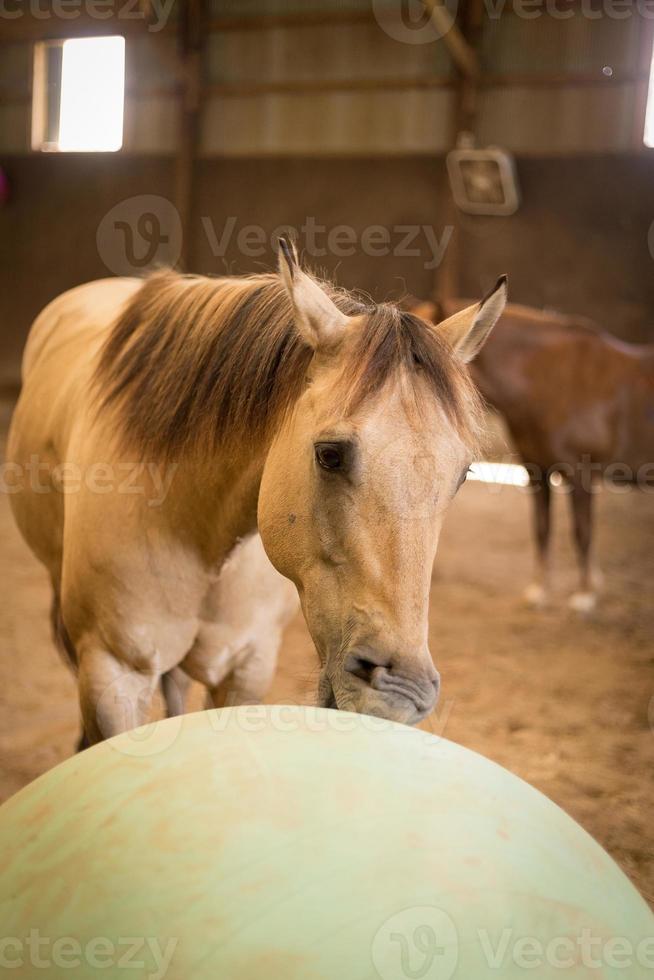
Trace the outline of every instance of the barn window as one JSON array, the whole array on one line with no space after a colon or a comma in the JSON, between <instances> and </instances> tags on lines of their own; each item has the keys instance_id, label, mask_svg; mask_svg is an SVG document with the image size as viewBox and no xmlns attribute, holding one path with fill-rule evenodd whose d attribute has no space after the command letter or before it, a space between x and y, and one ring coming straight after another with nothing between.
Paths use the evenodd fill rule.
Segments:
<instances>
[{"instance_id":1,"label":"barn window","mask_svg":"<svg viewBox=\"0 0 654 980\"><path fill-rule=\"evenodd\" d=\"M654 147L654 52L653 52L650 70L648 94L645 120L644 137L644 142L647 147Z\"/></svg>"},{"instance_id":2,"label":"barn window","mask_svg":"<svg viewBox=\"0 0 654 980\"><path fill-rule=\"evenodd\" d=\"M35 46L32 127L32 147L37 150L83 152L120 150L123 139L125 42L122 36L110 36L42 42Z\"/></svg>"}]
</instances>

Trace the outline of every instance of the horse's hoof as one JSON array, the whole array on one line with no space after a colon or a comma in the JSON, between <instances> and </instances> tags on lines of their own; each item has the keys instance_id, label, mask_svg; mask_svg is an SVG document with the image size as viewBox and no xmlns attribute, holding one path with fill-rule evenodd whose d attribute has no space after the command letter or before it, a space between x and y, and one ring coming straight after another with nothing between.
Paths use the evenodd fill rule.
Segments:
<instances>
[{"instance_id":1,"label":"horse's hoof","mask_svg":"<svg viewBox=\"0 0 654 980\"><path fill-rule=\"evenodd\" d=\"M534 608L540 609L544 607L548 604L548 594L545 588L538 583L532 583L525 589L524 598L528 605Z\"/></svg>"},{"instance_id":2,"label":"horse's hoof","mask_svg":"<svg viewBox=\"0 0 654 980\"><path fill-rule=\"evenodd\" d=\"M596 607L597 601L597 597L595 593L591 592L576 592L569 598L569 607L576 612L583 615L587 615L593 611Z\"/></svg>"}]
</instances>

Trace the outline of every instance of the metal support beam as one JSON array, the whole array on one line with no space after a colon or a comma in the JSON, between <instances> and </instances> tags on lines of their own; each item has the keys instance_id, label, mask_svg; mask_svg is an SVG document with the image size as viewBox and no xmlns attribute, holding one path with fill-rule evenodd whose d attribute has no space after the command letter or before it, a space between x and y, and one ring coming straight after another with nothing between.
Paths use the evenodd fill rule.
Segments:
<instances>
[{"instance_id":1,"label":"metal support beam","mask_svg":"<svg viewBox=\"0 0 654 980\"><path fill-rule=\"evenodd\" d=\"M480 42L483 20L483 0L463 0L460 11L460 24L452 24L451 16L439 0L424 0L430 7L433 19L435 10L439 10L443 27L446 23L442 18L446 16L452 26L442 38L448 46L456 65L459 79L452 121L452 145L455 146L459 133L463 131L473 132L478 108L478 94L481 81L481 69L477 50ZM460 233L460 218L450 190L447 174L445 174L446 195L444 212L446 225L453 228L443 259L435 271L434 284L434 295L437 303L460 296Z\"/></svg>"},{"instance_id":2,"label":"metal support beam","mask_svg":"<svg viewBox=\"0 0 654 980\"><path fill-rule=\"evenodd\" d=\"M204 0L186 0L182 5L178 30L180 69L180 91L178 143L175 159L174 202L180 217L183 238L180 263L186 271L192 263L192 220L194 164L196 160L202 92L202 48L206 33L204 29Z\"/></svg>"}]
</instances>

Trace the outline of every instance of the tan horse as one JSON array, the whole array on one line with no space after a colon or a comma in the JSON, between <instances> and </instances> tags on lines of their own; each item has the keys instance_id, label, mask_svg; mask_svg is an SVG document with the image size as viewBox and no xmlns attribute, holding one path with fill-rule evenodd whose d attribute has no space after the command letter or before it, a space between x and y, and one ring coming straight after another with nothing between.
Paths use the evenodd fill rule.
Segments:
<instances>
[{"instance_id":1,"label":"tan horse","mask_svg":"<svg viewBox=\"0 0 654 980\"><path fill-rule=\"evenodd\" d=\"M508 304L489 343L473 366L473 376L485 398L503 417L520 456L528 470L533 491L537 563L535 580L526 591L526 599L537 606L548 601L550 586L551 475L560 474L568 485L579 566L579 588L570 598L570 607L585 614L595 607L600 576L592 560L592 501L600 475L608 480L654 487L654 345L640 346L623 343L588 320ZM414 312L431 320L465 307L466 300L455 300L438 306L430 303L413 305Z\"/></svg>"},{"instance_id":2,"label":"tan horse","mask_svg":"<svg viewBox=\"0 0 654 980\"><path fill-rule=\"evenodd\" d=\"M480 416L477 395L464 364L478 351L503 308L507 290L503 279L487 299L436 327L391 306L367 306L302 272L289 245L284 245L279 274L219 279L160 274L145 281L107 280L76 288L55 300L36 320L25 352L23 389L13 420L8 451L16 481L24 481L11 500L21 533L50 572L69 644L76 654L82 718L90 742L124 731L127 704L130 725L147 719L153 691L161 677L178 666L213 692L212 640L221 567L240 538L259 528L269 559L295 584L322 666L319 696L322 704L415 723L435 706L439 681L427 645L427 616L431 571L444 514L473 457Z\"/></svg>"}]
</instances>

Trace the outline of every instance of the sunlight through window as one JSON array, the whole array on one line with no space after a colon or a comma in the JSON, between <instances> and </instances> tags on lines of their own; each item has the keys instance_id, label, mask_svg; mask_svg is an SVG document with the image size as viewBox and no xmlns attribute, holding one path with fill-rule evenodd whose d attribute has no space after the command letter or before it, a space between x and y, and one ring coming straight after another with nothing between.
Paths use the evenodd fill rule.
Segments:
<instances>
[{"instance_id":1,"label":"sunlight through window","mask_svg":"<svg viewBox=\"0 0 654 980\"><path fill-rule=\"evenodd\" d=\"M63 44L59 149L63 151L116 151L122 147L124 95L124 37L105 37L68 40Z\"/></svg>"},{"instance_id":2,"label":"sunlight through window","mask_svg":"<svg viewBox=\"0 0 654 980\"><path fill-rule=\"evenodd\" d=\"M36 149L74 152L115 151L121 148L123 140L125 41L122 36L71 39L55 42L45 42L37 46L35 53L34 102L33 115L33 144Z\"/></svg>"},{"instance_id":3,"label":"sunlight through window","mask_svg":"<svg viewBox=\"0 0 654 980\"><path fill-rule=\"evenodd\" d=\"M649 84L646 111L644 134L644 144L648 147L654 147L654 51L650 68Z\"/></svg>"}]
</instances>

